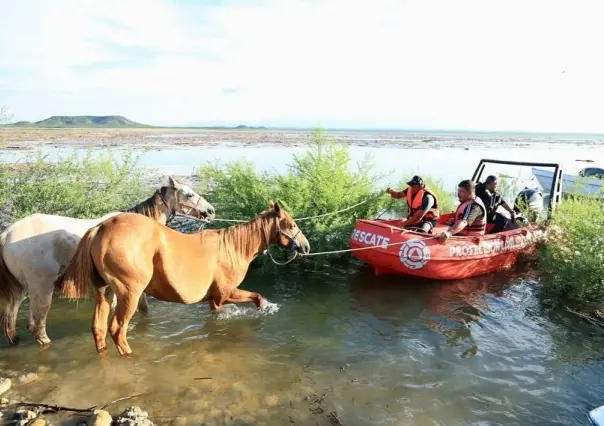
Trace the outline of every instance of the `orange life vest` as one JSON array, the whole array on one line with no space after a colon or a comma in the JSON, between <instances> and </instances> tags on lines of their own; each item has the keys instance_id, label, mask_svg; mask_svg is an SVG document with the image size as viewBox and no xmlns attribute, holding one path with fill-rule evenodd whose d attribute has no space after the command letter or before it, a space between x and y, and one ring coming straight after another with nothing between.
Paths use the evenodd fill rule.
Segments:
<instances>
[{"instance_id":1,"label":"orange life vest","mask_svg":"<svg viewBox=\"0 0 604 426\"><path fill-rule=\"evenodd\" d=\"M461 204L457 209L455 215L456 222L463 220L463 216L465 211L467 207L473 204L478 204L482 211L481 217L477 218L472 224L468 224L464 229L456 235L463 236L478 236L485 235L486 231L487 219L486 208L483 202L478 196Z\"/></svg>"},{"instance_id":2,"label":"orange life vest","mask_svg":"<svg viewBox=\"0 0 604 426\"><path fill-rule=\"evenodd\" d=\"M433 196L434 200L434 204L431 209L426 212L422 219L423 220L431 220L436 219L440 216L438 206L438 200L436 196L432 191L427 188L420 189L413 198L410 187L407 191L407 202L409 213L409 217L419 210L421 206L424 194L428 194Z\"/></svg>"}]
</instances>

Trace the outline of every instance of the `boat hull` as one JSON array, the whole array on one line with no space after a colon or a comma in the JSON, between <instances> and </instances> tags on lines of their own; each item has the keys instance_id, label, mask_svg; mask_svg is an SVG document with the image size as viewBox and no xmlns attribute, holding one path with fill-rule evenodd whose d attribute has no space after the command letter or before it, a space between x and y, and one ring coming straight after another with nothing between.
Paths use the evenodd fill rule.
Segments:
<instances>
[{"instance_id":1,"label":"boat hull","mask_svg":"<svg viewBox=\"0 0 604 426\"><path fill-rule=\"evenodd\" d=\"M380 246L376 248L353 251L355 257L372 267L377 275L386 274L403 274L438 280L448 280L461 279L488 274L511 266L517 262L520 255L532 253L544 236L544 232L534 225L480 237L452 237L444 243L439 242L435 237L442 225L438 226L434 234L429 235L405 230L395 226L401 219L394 220L359 220L351 236L350 248L357 249Z\"/></svg>"}]
</instances>

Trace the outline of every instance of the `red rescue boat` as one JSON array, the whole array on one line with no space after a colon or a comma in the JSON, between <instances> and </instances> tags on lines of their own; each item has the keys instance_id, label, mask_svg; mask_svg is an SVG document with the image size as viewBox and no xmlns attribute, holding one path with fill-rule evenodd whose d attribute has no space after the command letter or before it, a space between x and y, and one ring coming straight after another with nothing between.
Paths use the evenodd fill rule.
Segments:
<instances>
[{"instance_id":1,"label":"red rescue boat","mask_svg":"<svg viewBox=\"0 0 604 426\"><path fill-rule=\"evenodd\" d=\"M350 245L351 249L361 249L352 252L354 256L371 266L377 275L386 274L405 274L437 280L445 280L462 279L491 273L511 266L516 263L520 254L533 252L545 236L541 227L535 224L477 237L452 236L443 244L436 237L446 227L454 212L441 215L432 235L403 229L398 226L403 219L375 220L359 220L351 236ZM481 160L473 178L475 182L479 181L485 163L532 166L538 164L542 167L555 167L556 171L549 198L549 213L560 200L560 182L561 170L558 164L525 163L494 160Z\"/></svg>"},{"instance_id":2,"label":"red rescue boat","mask_svg":"<svg viewBox=\"0 0 604 426\"><path fill-rule=\"evenodd\" d=\"M543 231L534 225L479 237L452 237L443 244L434 237L445 228L446 220L452 217L453 213L441 216L433 234L427 234L410 231L397 227L402 219L384 220L359 220L350 240L350 246L354 249L366 247L379 246L371 249L354 251L352 255L372 266L376 274L404 274L439 280L463 279L493 272L513 265L521 252L528 253L533 251L544 235Z\"/></svg>"}]
</instances>

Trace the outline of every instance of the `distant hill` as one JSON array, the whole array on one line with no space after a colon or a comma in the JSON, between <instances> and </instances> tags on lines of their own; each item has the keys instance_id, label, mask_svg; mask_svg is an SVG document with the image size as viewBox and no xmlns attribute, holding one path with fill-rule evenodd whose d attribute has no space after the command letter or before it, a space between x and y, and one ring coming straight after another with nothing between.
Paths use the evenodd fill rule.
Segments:
<instances>
[{"instance_id":1,"label":"distant hill","mask_svg":"<svg viewBox=\"0 0 604 426\"><path fill-rule=\"evenodd\" d=\"M32 123L27 121L22 121L11 124L11 126L24 127L55 127L59 128L68 127L78 128L93 127L122 128L130 128L153 127L151 126L135 122L122 116L53 116L46 119Z\"/></svg>"}]
</instances>

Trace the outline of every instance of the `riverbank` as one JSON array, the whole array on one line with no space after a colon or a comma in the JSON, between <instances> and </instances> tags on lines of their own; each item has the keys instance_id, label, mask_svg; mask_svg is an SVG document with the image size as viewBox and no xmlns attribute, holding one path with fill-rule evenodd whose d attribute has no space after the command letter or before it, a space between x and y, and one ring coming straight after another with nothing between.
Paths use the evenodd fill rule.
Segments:
<instances>
[{"instance_id":1,"label":"riverbank","mask_svg":"<svg viewBox=\"0 0 604 426\"><path fill-rule=\"evenodd\" d=\"M2 149L22 149L36 145L73 146L118 146L122 145L175 146L209 146L230 143L240 145L272 145L284 147L304 146L313 135L315 130L225 129L177 128L56 128L0 127L0 140L4 139L6 144ZM358 146L375 147L415 147L420 146L424 148L471 147L480 147L486 145L504 145L512 147L527 147L531 145L556 144L576 144L582 146L598 145L604 143L604 135L569 135L462 132L430 131L354 131L330 130L325 133L339 142Z\"/></svg>"}]
</instances>

